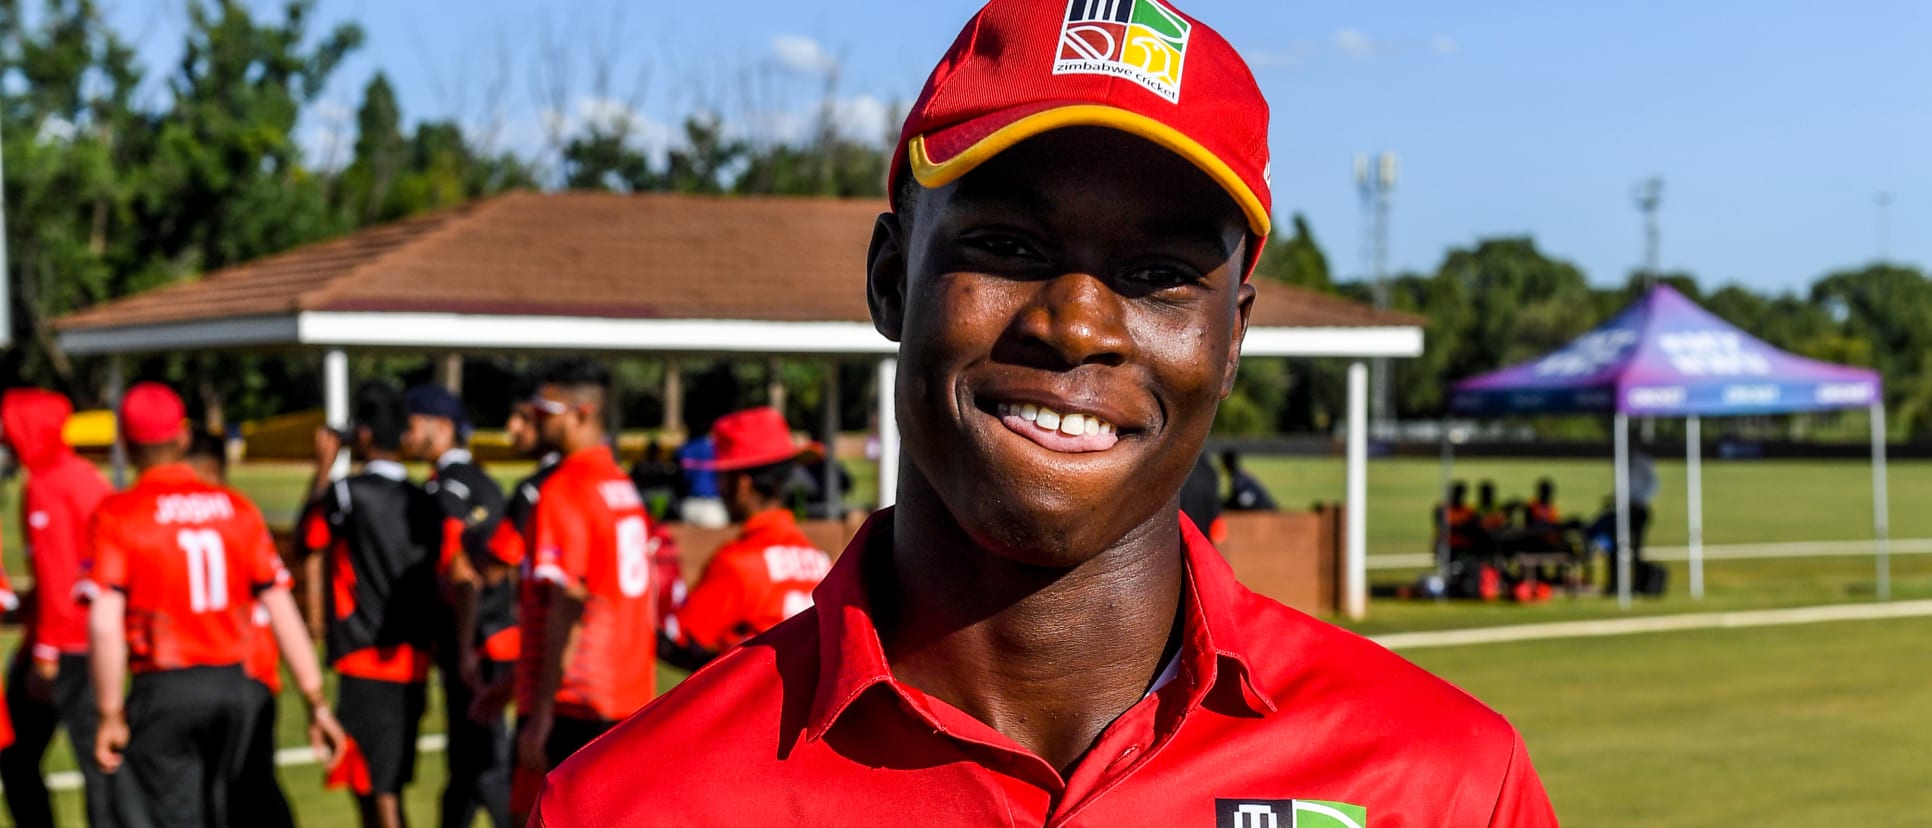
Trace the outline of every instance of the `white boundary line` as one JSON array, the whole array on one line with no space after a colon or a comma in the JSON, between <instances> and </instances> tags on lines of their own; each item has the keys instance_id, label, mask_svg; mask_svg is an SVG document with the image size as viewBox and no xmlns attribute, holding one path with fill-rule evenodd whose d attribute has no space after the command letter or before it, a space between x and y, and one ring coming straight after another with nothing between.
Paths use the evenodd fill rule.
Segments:
<instances>
[{"instance_id":1,"label":"white boundary line","mask_svg":"<svg viewBox=\"0 0 1932 828\"><path fill-rule=\"evenodd\" d=\"M1789 542L1717 545L1705 545L1704 556L1706 560L1733 560L1811 557L1857 557L1875 554L1875 541L1869 540ZM1375 569L1427 568L1434 565L1435 557L1427 553L1374 555L1368 556L1368 568ZM1895 555L1932 554L1932 538L1892 540L1890 550ZM1645 550L1645 558L1662 561L1688 561L1688 546L1660 546Z\"/></svg>"},{"instance_id":2,"label":"white boundary line","mask_svg":"<svg viewBox=\"0 0 1932 828\"><path fill-rule=\"evenodd\" d=\"M316 761L311 747L303 746L280 749L275 753L275 764L279 767L314 765ZM78 770L58 771L47 776L47 786L50 791L62 791L79 790L84 780ZM445 734L425 734L416 741L419 752L432 753L444 751L446 744Z\"/></svg>"},{"instance_id":3,"label":"white boundary line","mask_svg":"<svg viewBox=\"0 0 1932 828\"><path fill-rule=\"evenodd\" d=\"M1382 635L1370 639L1392 650L1400 650L1553 639L1612 636L1657 632L1704 629L1727 629L1858 620L1873 620L1932 616L1932 600L1831 605L1785 609L1688 614L1547 623Z\"/></svg>"}]
</instances>

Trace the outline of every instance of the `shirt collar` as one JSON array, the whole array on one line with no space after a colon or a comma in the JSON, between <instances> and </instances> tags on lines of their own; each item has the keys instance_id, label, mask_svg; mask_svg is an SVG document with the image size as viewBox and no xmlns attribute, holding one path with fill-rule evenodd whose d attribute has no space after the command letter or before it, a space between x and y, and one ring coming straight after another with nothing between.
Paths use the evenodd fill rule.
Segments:
<instances>
[{"instance_id":1,"label":"shirt collar","mask_svg":"<svg viewBox=\"0 0 1932 828\"><path fill-rule=\"evenodd\" d=\"M766 533L790 530L796 527L796 518L790 510L780 507L765 510L752 515L745 520L740 534L747 537Z\"/></svg>"},{"instance_id":2,"label":"shirt collar","mask_svg":"<svg viewBox=\"0 0 1932 828\"><path fill-rule=\"evenodd\" d=\"M459 463L467 464L473 462L472 452L467 449L458 447L450 449L442 454L436 461L436 467L440 471L451 465Z\"/></svg>"},{"instance_id":3,"label":"shirt collar","mask_svg":"<svg viewBox=\"0 0 1932 828\"><path fill-rule=\"evenodd\" d=\"M821 740L853 702L876 685L885 684L904 699L912 698L893 676L873 620L864 581L866 566L863 560L874 543L890 542L893 509L884 509L869 517L814 593L819 631L820 671L812 708L806 723L806 738ZM1188 710L1200 705L1217 682L1228 680L1238 683L1240 697L1255 714L1274 713L1276 704L1259 690L1243 646L1237 609L1246 593L1217 549L1188 521L1183 518L1183 564L1187 573L1183 595L1183 639L1180 649L1165 666L1149 694L1180 680L1186 689ZM1234 669L1221 670L1224 660Z\"/></svg>"},{"instance_id":4,"label":"shirt collar","mask_svg":"<svg viewBox=\"0 0 1932 828\"><path fill-rule=\"evenodd\" d=\"M163 483L172 483L195 480L199 480L192 467L184 462L176 462L151 467L139 475L137 484L150 482Z\"/></svg>"},{"instance_id":5,"label":"shirt collar","mask_svg":"<svg viewBox=\"0 0 1932 828\"><path fill-rule=\"evenodd\" d=\"M406 481L408 477L407 469L400 462L384 459L377 459L364 462L363 473L379 476L396 481Z\"/></svg>"}]
</instances>

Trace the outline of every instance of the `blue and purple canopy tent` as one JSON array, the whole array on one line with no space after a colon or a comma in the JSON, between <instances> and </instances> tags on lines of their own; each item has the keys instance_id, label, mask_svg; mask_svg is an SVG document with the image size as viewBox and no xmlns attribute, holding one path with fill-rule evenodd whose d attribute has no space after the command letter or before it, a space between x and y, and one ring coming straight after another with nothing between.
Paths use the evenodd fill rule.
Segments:
<instances>
[{"instance_id":1,"label":"blue and purple canopy tent","mask_svg":"<svg viewBox=\"0 0 1932 828\"><path fill-rule=\"evenodd\" d=\"M1629 468L1628 418L1633 417L1686 417L1690 535L1691 591L1696 598L1702 595L1702 547L1700 417L1739 416L1867 408L1871 411L1878 594L1889 598L1884 422L1881 378L1874 370L1820 362L1780 351L1706 311L1666 284L1658 286L1612 319L1542 358L1464 380L1453 387L1449 408L1451 416L1478 417L1565 414L1614 414L1620 600L1628 606L1630 577Z\"/></svg>"}]
</instances>

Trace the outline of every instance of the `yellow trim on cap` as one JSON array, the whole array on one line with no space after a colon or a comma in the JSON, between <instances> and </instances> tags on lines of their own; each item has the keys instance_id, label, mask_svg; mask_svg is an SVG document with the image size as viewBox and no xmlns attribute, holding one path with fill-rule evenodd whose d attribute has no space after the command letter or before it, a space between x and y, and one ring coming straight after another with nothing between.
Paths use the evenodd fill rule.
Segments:
<instances>
[{"instance_id":1,"label":"yellow trim on cap","mask_svg":"<svg viewBox=\"0 0 1932 828\"><path fill-rule=\"evenodd\" d=\"M1021 119L998 130L944 163L933 164L925 148L924 135L912 138L907 150L913 176L927 189L943 187L1020 142L1053 130L1076 126L1097 126L1115 129L1141 137L1179 155L1203 171L1234 198L1248 220L1252 232L1265 237L1271 230L1271 217L1264 205L1242 178L1219 157L1178 130L1146 116L1113 107L1081 103L1047 110Z\"/></svg>"}]
</instances>

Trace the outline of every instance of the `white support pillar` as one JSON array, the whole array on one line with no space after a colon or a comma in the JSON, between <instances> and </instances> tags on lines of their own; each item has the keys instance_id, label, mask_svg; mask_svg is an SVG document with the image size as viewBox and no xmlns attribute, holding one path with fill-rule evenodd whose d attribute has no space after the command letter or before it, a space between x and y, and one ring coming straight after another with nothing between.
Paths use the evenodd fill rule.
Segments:
<instances>
[{"instance_id":1,"label":"white support pillar","mask_svg":"<svg viewBox=\"0 0 1932 828\"><path fill-rule=\"evenodd\" d=\"M1366 543L1368 403L1368 366L1356 361L1348 367L1347 402L1345 563L1341 607L1345 616L1353 620L1364 618L1367 612Z\"/></svg>"},{"instance_id":2,"label":"white support pillar","mask_svg":"<svg viewBox=\"0 0 1932 828\"><path fill-rule=\"evenodd\" d=\"M1873 403L1871 410L1871 429L1873 453L1873 477L1874 523L1876 561L1876 593L1879 600L1885 601L1891 598L1889 562L1889 519L1886 456L1886 416L1883 401Z\"/></svg>"},{"instance_id":3,"label":"white support pillar","mask_svg":"<svg viewBox=\"0 0 1932 828\"><path fill-rule=\"evenodd\" d=\"M465 358L461 352L449 352L434 359L434 380L435 384L460 397L463 391L463 377Z\"/></svg>"},{"instance_id":4,"label":"white support pillar","mask_svg":"<svg viewBox=\"0 0 1932 828\"><path fill-rule=\"evenodd\" d=\"M664 415L662 425L664 435L680 435L681 440L685 429L683 419L683 388L682 363L674 357L666 360L663 384Z\"/></svg>"},{"instance_id":5,"label":"white support pillar","mask_svg":"<svg viewBox=\"0 0 1932 828\"><path fill-rule=\"evenodd\" d=\"M1617 542L1616 558L1614 562L1620 608L1628 609L1631 605L1632 583L1632 539L1631 535L1629 425L1627 415L1620 412L1615 415L1613 422L1614 437L1615 495Z\"/></svg>"},{"instance_id":6,"label":"white support pillar","mask_svg":"<svg viewBox=\"0 0 1932 828\"><path fill-rule=\"evenodd\" d=\"M884 508L894 505L896 501L900 456L900 439L895 403L897 360L895 356L880 360L877 378L879 445L878 478L878 507Z\"/></svg>"},{"instance_id":7,"label":"white support pillar","mask_svg":"<svg viewBox=\"0 0 1932 828\"><path fill-rule=\"evenodd\" d=\"M823 492L827 518L838 518L843 512L843 493L840 489L837 458L837 440L839 433L839 417L841 406L839 376L840 362L834 359L825 363L826 374L823 386L823 424L826 459L824 465Z\"/></svg>"},{"instance_id":8,"label":"white support pillar","mask_svg":"<svg viewBox=\"0 0 1932 828\"><path fill-rule=\"evenodd\" d=\"M330 428L342 431L348 427L350 416L349 368L347 352L340 348L330 348L324 353L323 368L325 416L325 424ZM338 454L330 473L333 479L345 478L349 471L349 453L346 449Z\"/></svg>"},{"instance_id":9,"label":"white support pillar","mask_svg":"<svg viewBox=\"0 0 1932 828\"><path fill-rule=\"evenodd\" d=\"M110 409L114 412L114 438L111 448L111 476L114 487L118 490L126 487L128 480L128 463L127 444L121 428L121 406L125 390L124 357L118 353L108 356L106 399Z\"/></svg>"},{"instance_id":10,"label":"white support pillar","mask_svg":"<svg viewBox=\"0 0 1932 828\"><path fill-rule=\"evenodd\" d=\"M1701 417L1692 414L1686 421L1687 465L1687 500L1690 593L1694 599L1702 599L1704 592L1703 527L1703 509L1701 485Z\"/></svg>"}]
</instances>

